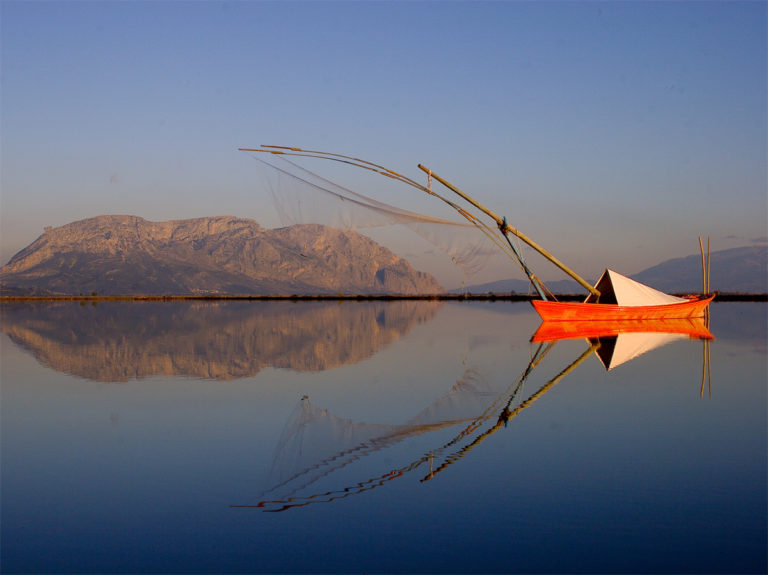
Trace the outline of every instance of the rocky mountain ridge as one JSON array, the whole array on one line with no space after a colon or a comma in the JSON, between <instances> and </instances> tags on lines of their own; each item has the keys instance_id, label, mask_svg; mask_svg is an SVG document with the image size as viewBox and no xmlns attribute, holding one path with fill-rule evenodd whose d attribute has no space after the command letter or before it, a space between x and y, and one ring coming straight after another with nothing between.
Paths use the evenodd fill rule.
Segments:
<instances>
[{"instance_id":1,"label":"rocky mountain ridge","mask_svg":"<svg viewBox=\"0 0 768 575\"><path fill-rule=\"evenodd\" d=\"M0 268L0 284L4 294L36 294L163 295L227 295L356 294L408 294L439 293L445 291L431 275L413 269L409 263L362 234L314 224L299 225L271 230L261 227L255 220L225 216L158 222L128 215L102 215L54 228L46 228L45 233Z\"/></svg>"}]
</instances>

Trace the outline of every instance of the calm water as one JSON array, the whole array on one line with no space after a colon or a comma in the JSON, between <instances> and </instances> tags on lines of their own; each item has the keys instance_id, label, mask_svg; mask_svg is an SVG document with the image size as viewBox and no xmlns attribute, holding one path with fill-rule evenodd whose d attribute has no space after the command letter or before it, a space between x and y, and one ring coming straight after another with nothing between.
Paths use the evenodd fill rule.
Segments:
<instances>
[{"instance_id":1,"label":"calm water","mask_svg":"<svg viewBox=\"0 0 768 575\"><path fill-rule=\"evenodd\" d=\"M599 341L578 337L547 345L530 341L540 323L528 303L336 302L112 303L2 306L2 572L47 572L766 572L766 304L713 303L710 342L682 336L608 370L626 348L639 345L636 333Z\"/></svg>"}]
</instances>

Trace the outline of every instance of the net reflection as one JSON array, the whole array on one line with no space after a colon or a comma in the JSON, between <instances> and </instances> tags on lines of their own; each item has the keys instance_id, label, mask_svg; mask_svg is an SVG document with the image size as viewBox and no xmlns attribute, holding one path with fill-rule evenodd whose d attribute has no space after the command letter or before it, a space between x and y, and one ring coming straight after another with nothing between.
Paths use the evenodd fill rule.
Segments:
<instances>
[{"instance_id":1,"label":"net reflection","mask_svg":"<svg viewBox=\"0 0 768 575\"><path fill-rule=\"evenodd\" d=\"M32 355L43 365L74 376L101 382L122 382L154 376L176 376L220 380L252 377L266 367L284 368L299 371L322 371L362 361L400 338L416 325L431 319L441 307L441 302L398 301L394 302L266 302L103 302L96 306L73 303L12 303L3 305L0 327L12 341Z\"/></svg>"},{"instance_id":2,"label":"net reflection","mask_svg":"<svg viewBox=\"0 0 768 575\"><path fill-rule=\"evenodd\" d=\"M429 467L420 482L429 481L463 458L492 435L504 428L523 411L530 407L570 374L594 353L607 371L677 339L703 340L707 344L713 337L702 320L675 321L590 323L583 325L542 325L530 339L537 344L526 367L515 381L501 394L490 393L478 369L468 368L446 396L437 400L405 425L370 425L340 418L311 404L308 397L304 397L286 426L275 452L270 486L260 496L261 500L253 505L232 505L236 508L257 508L267 512L280 512L321 502L328 503L379 487L423 467ZM389 448L409 438L452 427L460 428L449 440L396 468L330 489L313 490L316 482L373 453ZM579 356L525 399L520 397L524 386L559 340L585 338L587 347Z\"/></svg>"},{"instance_id":3,"label":"net reflection","mask_svg":"<svg viewBox=\"0 0 768 575\"><path fill-rule=\"evenodd\" d=\"M467 368L454 386L444 395L402 425L377 425L340 418L312 404L308 396L304 396L287 423L276 448L267 482L270 486L259 496L268 498L254 505L268 511L280 511L321 501L331 501L371 489L415 469L428 459L423 457L405 466L336 490L332 489L305 496L301 494L318 481L378 451L392 447L407 439L474 421L479 410L483 410L494 395L483 376L472 368Z\"/></svg>"}]
</instances>

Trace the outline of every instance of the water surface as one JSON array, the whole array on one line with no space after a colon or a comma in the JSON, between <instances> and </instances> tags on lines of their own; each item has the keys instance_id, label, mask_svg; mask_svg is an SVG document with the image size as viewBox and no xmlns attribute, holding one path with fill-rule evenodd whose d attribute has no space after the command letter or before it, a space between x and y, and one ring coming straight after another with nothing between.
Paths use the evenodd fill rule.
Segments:
<instances>
[{"instance_id":1,"label":"water surface","mask_svg":"<svg viewBox=\"0 0 768 575\"><path fill-rule=\"evenodd\" d=\"M430 302L104 302L97 305L71 303L2 305L2 572L762 572L766 571L766 309L762 303L712 304L711 341L679 337L609 370L585 337L540 344L529 341L541 324L528 303Z\"/></svg>"}]
</instances>

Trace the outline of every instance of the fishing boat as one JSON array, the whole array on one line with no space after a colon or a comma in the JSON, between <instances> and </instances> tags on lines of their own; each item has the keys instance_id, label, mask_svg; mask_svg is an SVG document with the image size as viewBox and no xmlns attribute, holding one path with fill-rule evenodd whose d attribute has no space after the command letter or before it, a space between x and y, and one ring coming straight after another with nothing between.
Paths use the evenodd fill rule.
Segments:
<instances>
[{"instance_id":1,"label":"fishing boat","mask_svg":"<svg viewBox=\"0 0 768 575\"><path fill-rule=\"evenodd\" d=\"M594 286L600 295L590 293L584 302L563 302L547 300L532 300L532 305L544 321L574 321L659 320L703 317L707 307L715 295L679 297L661 292L609 269L605 271L598 282Z\"/></svg>"},{"instance_id":2,"label":"fishing boat","mask_svg":"<svg viewBox=\"0 0 768 575\"><path fill-rule=\"evenodd\" d=\"M453 185L432 173L429 169L419 164L419 168L426 172L431 180L433 177L493 220L513 251L529 280L541 298L531 302L543 321L591 321L622 320L650 320L704 317L709 304L714 298L714 294L708 294L708 263L704 263L702 245L702 261L704 294L681 297L669 295L608 269L593 287L576 273L523 233L509 225L506 219L499 216ZM510 233L526 243L575 280L589 292L584 302L560 302L531 271L510 239Z\"/></svg>"},{"instance_id":3,"label":"fishing boat","mask_svg":"<svg viewBox=\"0 0 768 575\"><path fill-rule=\"evenodd\" d=\"M709 293L708 276L708 260L705 265L703 246L700 239L702 254L703 294L682 297L666 294L608 269L593 286L536 242L469 195L421 164L417 167L428 175L426 186L406 176L377 164L351 156L294 147L261 145L261 148L240 148L241 151L270 153L274 155L324 159L350 165L370 171L404 183L443 201L489 238L520 266L540 298L532 300L532 305L544 321L569 321L649 320L704 317L715 295ZM572 278L590 293L583 302L560 302L527 265L517 245L509 237L514 236L532 248ZM371 209L397 212L401 217L431 219L427 217L401 210L377 201L366 203ZM432 187L433 178L472 206L460 205L436 192ZM345 198L336 193L332 194L359 204L362 195L345 190L355 196ZM491 219L497 230L473 213L473 209Z\"/></svg>"}]
</instances>

